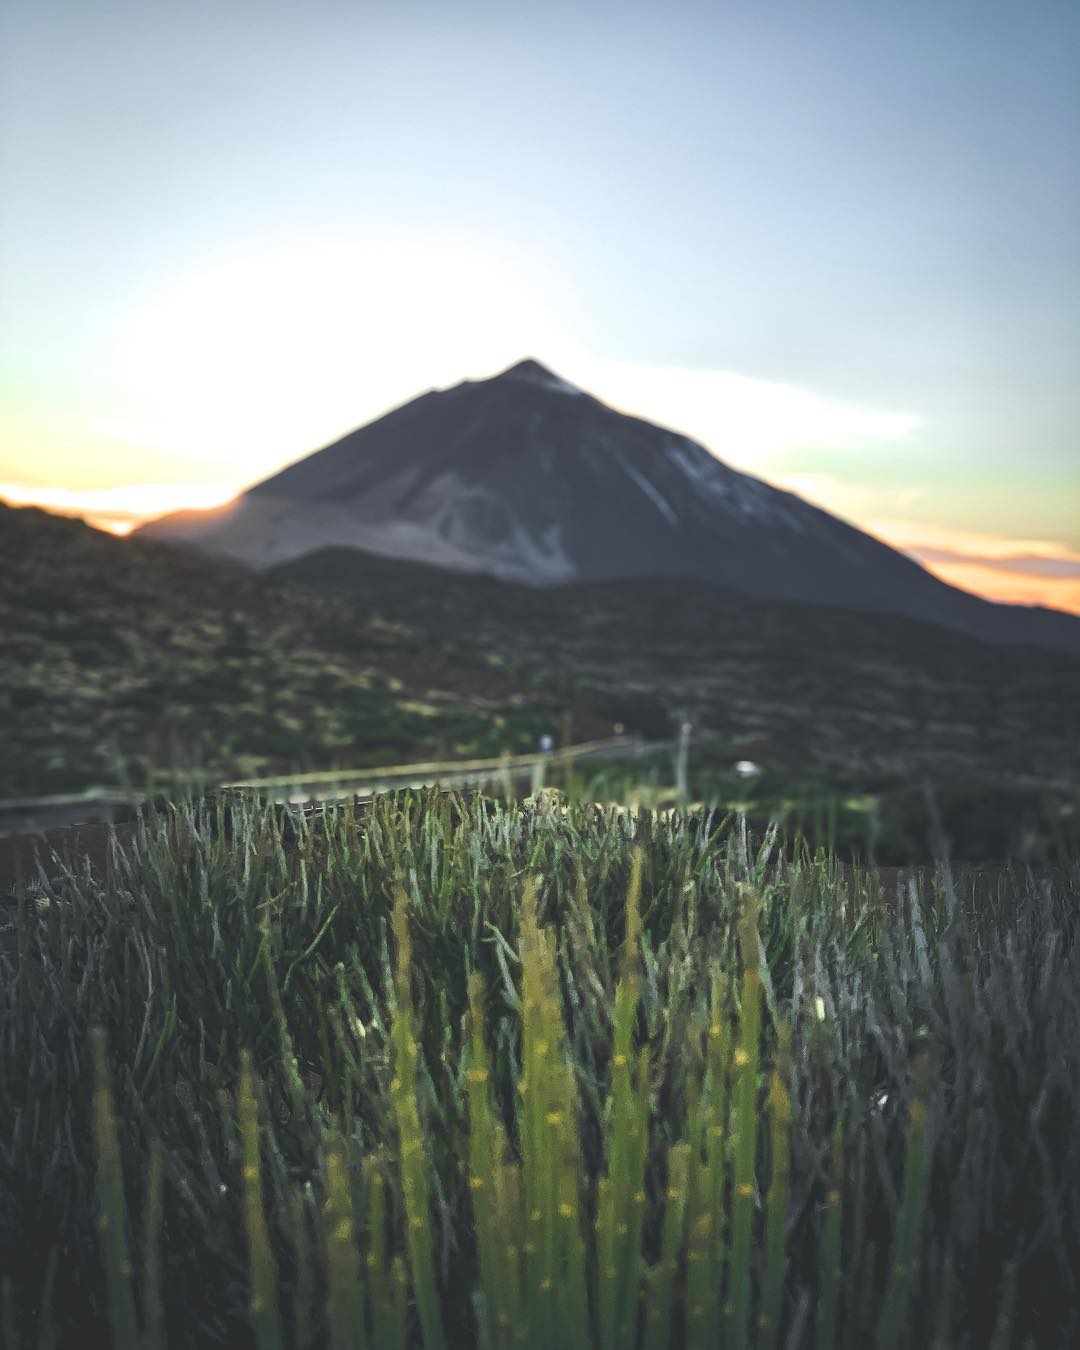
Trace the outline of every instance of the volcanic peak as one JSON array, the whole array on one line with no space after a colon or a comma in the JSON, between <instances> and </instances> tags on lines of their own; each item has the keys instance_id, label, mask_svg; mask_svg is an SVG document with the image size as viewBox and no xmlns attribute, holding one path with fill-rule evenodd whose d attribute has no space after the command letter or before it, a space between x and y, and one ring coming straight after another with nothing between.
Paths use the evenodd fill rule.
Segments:
<instances>
[{"instance_id":1,"label":"volcanic peak","mask_svg":"<svg viewBox=\"0 0 1080 1350\"><path fill-rule=\"evenodd\" d=\"M540 386L558 392L576 395L582 392L579 388L556 374L533 358L526 358L502 371L496 378L501 381L515 381Z\"/></svg>"}]
</instances>

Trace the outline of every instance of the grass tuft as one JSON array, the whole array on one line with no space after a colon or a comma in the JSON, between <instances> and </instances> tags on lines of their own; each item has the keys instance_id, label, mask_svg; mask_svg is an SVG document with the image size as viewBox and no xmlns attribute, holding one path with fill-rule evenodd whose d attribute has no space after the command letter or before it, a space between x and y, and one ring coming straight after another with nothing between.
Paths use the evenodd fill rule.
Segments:
<instances>
[{"instance_id":1,"label":"grass tuft","mask_svg":"<svg viewBox=\"0 0 1080 1350\"><path fill-rule=\"evenodd\" d=\"M97 1330L121 1350L354 1346L550 1350L818 1347L1074 1343L1080 1164L1073 1123L1080 1113L1080 869L1002 874L994 888L961 872L912 874L897 894L805 847L787 848L710 814L658 814L407 794L375 800L369 815L280 816L255 802L179 804L144 818L130 846L114 848L108 879L68 872L0 911L0 1116L7 1124L0 1182L4 1336L18 1346L82 1347Z\"/></svg>"}]
</instances>

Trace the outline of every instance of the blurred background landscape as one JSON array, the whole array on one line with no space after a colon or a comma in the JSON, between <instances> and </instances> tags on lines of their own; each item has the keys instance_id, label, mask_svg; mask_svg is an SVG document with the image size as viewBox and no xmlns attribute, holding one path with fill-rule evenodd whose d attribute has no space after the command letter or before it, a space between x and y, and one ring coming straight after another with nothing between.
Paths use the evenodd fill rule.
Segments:
<instances>
[{"instance_id":1,"label":"blurred background landscape","mask_svg":"<svg viewBox=\"0 0 1080 1350\"><path fill-rule=\"evenodd\" d=\"M545 5L542 16L477 2L435 10L323 3L313 15L249 5L86 9L57 2L9 8L2 21L3 214L0 255L0 619L0 794L9 799L155 793L291 774L514 755L626 735L642 750L607 763L597 751L572 785L583 793L636 775L649 791L777 811L820 798L852 846L870 837L897 856L931 847L916 818L929 792L952 804L951 838L964 855L1038 854L1076 822L1080 740L1079 188L1071 151L1080 125L1075 11L1048 2L1033 20L1002 3L984 23L963 3L874 16L842 0L801 7Z\"/></svg>"}]
</instances>

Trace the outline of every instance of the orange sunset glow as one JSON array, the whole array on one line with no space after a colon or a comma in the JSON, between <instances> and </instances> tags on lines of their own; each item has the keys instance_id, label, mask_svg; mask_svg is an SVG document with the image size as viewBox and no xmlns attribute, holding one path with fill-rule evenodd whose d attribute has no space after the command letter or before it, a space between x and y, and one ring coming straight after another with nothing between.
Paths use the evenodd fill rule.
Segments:
<instances>
[{"instance_id":1,"label":"orange sunset glow","mask_svg":"<svg viewBox=\"0 0 1080 1350\"><path fill-rule=\"evenodd\" d=\"M1080 553L1056 543L1034 539L1017 539L988 534L925 528L911 522L890 519L866 522L869 531L904 552L947 583L1003 604L1042 605L1080 615Z\"/></svg>"},{"instance_id":2,"label":"orange sunset glow","mask_svg":"<svg viewBox=\"0 0 1080 1350\"><path fill-rule=\"evenodd\" d=\"M1019 561L1007 558L1003 560L942 562L920 557L919 550L909 550L910 555L943 581L996 602L1021 605L1041 605L1080 615L1080 558L1070 559L1076 571L1071 577L1046 577L1021 571Z\"/></svg>"},{"instance_id":3,"label":"orange sunset glow","mask_svg":"<svg viewBox=\"0 0 1080 1350\"><path fill-rule=\"evenodd\" d=\"M77 490L58 487L37 487L15 483L0 483L0 500L11 506L35 506L55 514L81 518L94 527L122 537L145 521L173 511L210 509L223 505L236 495L236 489L218 484L183 483L179 484L160 483L136 484L121 487Z\"/></svg>"}]
</instances>

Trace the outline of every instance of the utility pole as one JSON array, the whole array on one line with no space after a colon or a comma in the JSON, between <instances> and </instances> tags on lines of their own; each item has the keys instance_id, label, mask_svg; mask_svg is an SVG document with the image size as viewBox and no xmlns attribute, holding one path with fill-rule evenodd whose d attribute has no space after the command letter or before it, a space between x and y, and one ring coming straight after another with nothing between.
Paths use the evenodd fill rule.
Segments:
<instances>
[{"instance_id":1,"label":"utility pole","mask_svg":"<svg viewBox=\"0 0 1080 1350\"><path fill-rule=\"evenodd\" d=\"M547 760L554 749L554 739L550 734L546 733L539 738L539 755L534 761L532 768L531 794L535 799L544 787L546 778Z\"/></svg>"},{"instance_id":2,"label":"utility pole","mask_svg":"<svg viewBox=\"0 0 1080 1350\"><path fill-rule=\"evenodd\" d=\"M681 722L675 757L675 776L676 798L680 806L686 806L689 802L688 767L689 747L692 724L685 720Z\"/></svg>"}]
</instances>

